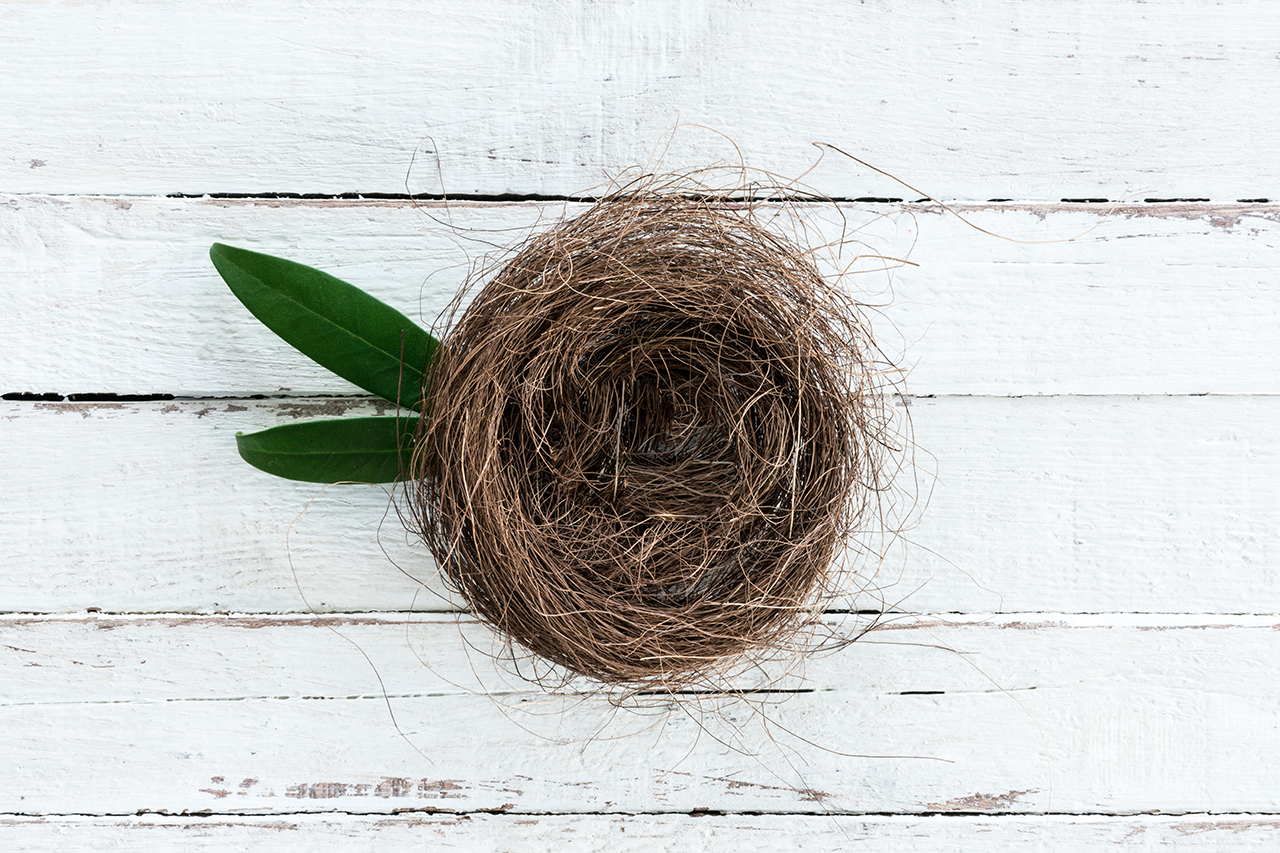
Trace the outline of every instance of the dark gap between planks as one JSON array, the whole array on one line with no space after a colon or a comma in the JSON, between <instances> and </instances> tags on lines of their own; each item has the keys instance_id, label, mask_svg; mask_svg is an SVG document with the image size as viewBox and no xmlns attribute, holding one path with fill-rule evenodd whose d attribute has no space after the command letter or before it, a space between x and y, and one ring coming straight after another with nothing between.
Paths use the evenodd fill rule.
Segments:
<instances>
[{"instance_id":1,"label":"dark gap between planks","mask_svg":"<svg viewBox=\"0 0 1280 853\"><path fill-rule=\"evenodd\" d=\"M358 192L328 193L310 192L259 191L252 192L169 193L164 197L174 199L266 200L440 201L507 203L514 202L545 202L590 203L598 199L592 196L528 193L471 194ZM735 195L723 199L730 202L793 202L888 204L905 202L905 198L868 196L856 197L836 196L819 198L809 195ZM1154 204L1177 203L1211 203L1213 199L1202 197L1150 197L1141 201ZM1106 204L1116 200L1099 197L1060 198L1061 203L1082 204ZM1270 197L1234 199L1236 203L1271 203ZM1006 203L1020 201L1012 198L990 198L985 203ZM906 203L915 204L936 203L934 199L920 198ZM955 204L973 204L982 202L950 200ZM1036 200L1024 200L1029 204L1044 203ZM703 196L688 195L689 199ZM1226 199L1217 203L1231 203Z\"/></svg>"}]
</instances>

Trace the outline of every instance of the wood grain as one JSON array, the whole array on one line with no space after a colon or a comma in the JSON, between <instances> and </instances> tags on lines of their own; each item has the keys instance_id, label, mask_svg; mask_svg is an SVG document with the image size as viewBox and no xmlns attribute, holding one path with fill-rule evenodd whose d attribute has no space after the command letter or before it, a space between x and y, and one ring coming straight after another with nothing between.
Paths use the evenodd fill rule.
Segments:
<instances>
[{"instance_id":1,"label":"wood grain","mask_svg":"<svg viewBox=\"0 0 1280 853\"><path fill-rule=\"evenodd\" d=\"M870 588L850 606L933 611L1063 611L1280 612L1280 531L1280 432L1280 396L1207 397L912 398L910 410L916 445L914 474L903 475L890 522L907 528L896 542L867 541L884 555L879 565L857 560ZM10 498L0 520L0 606L10 611L293 611L436 610L449 607L425 548L405 534L386 491L371 485L316 486L279 480L251 469L236 456L234 434L304 419L388 413L369 400L342 398L274 401L227 400L120 403L0 402L0 457Z\"/></svg>"},{"instance_id":2,"label":"wood grain","mask_svg":"<svg viewBox=\"0 0 1280 853\"><path fill-rule=\"evenodd\" d=\"M988 205L955 209L973 223L1018 240L1067 242L1010 243L987 236L936 208L916 206L817 205L779 214L778 227L812 246L843 237L848 241L839 257L822 255L826 267L851 266L847 284L872 306L878 342L905 371L913 394L1280 394L1275 331L1280 324L1280 205L1137 205L1128 206ZM354 393L355 388L308 361L255 321L221 283L207 257L209 245L216 240L304 261L346 279L430 325L464 279L468 264L569 209L563 204L414 205L394 202L285 202L8 196L0 202L0 229L13 237L0 243L0 285L11 295L8 333L0 338L0 389L6 392L173 394L179 396ZM881 256L914 262L886 273Z\"/></svg>"},{"instance_id":3,"label":"wood grain","mask_svg":"<svg viewBox=\"0 0 1280 853\"><path fill-rule=\"evenodd\" d=\"M1280 846L1280 575L1280 218L1278 5L1267 0L1038 0L746 3L735 0L375 0L341 3L26 0L0 6L0 394L173 395L153 402L0 401L0 848L171 850L756 850L868 848L913 851L1273 850ZM487 656L503 647L443 596L425 551L403 535L382 491L362 486L316 489L257 475L235 457L233 433L308 418L374 413L378 405L306 362L249 317L212 272L206 250L217 239L324 267L430 324L474 263L576 206L501 195L563 198L596 191L630 170L720 167L707 180L729 184L742 164L850 202L779 210L776 226L812 245L847 237L841 253L819 259L871 303L878 338L905 373L918 465L894 504L903 527L851 606L903 610L838 654L738 674L748 699L650 697L643 713L579 695L539 692ZM821 625L843 637L865 628L870 616L829 612ZM367 198L409 192L465 197L448 205ZM916 188L830 152L811 143L832 142ZM954 215L915 199L958 200ZM345 193L365 199L262 197Z\"/></svg>"},{"instance_id":4,"label":"wood grain","mask_svg":"<svg viewBox=\"0 0 1280 853\"><path fill-rule=\"evenodd\" d=\"M17 192L154 194L174 192L403 192L416 146L440 154L445 188L452 193L578 193L629 165L648 163L677 122L706 126L681 131L659 165L672 170L738 160L794 178L811 166L817 140L837 144L938 197L974 200L1144 196L1233 200L1280 195L1276 158L1260 157L1280 134L1280 89L1273 49L1280 11L1267 0L1138 2L1127 0L956 3L944 1L744 5L724 0L525 4L517 1L309 3L305 15L283 0L246 7L230 0L192 5L166 0L103 4L10 3L0 33L0 115L21 118L3 128L0 189ZM853 163L831 158L806 179L833 196L917 196ZM441 190L433 157L422 150L407 184L415 191Z\"/></svg>"},{"instance_id":5,"label":"wood grain","mask_svg":"<svg viewBox=\"0 0 1280 853\"><path fill-rule=\"evenodd\" d=\"M863 844L906 853L933 853L939 849L980 850L996 853L1035 851L1089 851L1110 847L1214 853L1223 850L1268 851L1280 842L1280 819L1262 815L1193 814L1178 816L958 816L720 815L701 813L694 815L448 815L416 814L395 816L291 815L286 817L222 816L169 817L144 814L126 819L70 817L0 818L0 832L14 853L62 853L70 847L121 848L140 852L253 850L262 853L299 850L383 853L390 849L418 849L429 843L433 849L496 853L520 849L524 853L601 853L651 853L655 850L739 851L746 842L757 853L818 849L835 850Z\"/></svg>"},{"instance_id":6,"label":"wood grain","mask_svg":"<svg viewBox=\"0 0 1280 853\"><path fill-rule=\"evenodd\" d=\"M0 620L1 748L0 812L103 814L134 815L138 810L234 813L324 812L383 813L404 809L529 813L561 810L570 801L575 812L949 813L1273 812L1280 794L1280 768L1257 748L1272 739L1280 718L1275 681L1258 676L1280 653L1280 626L1274 617L1076 617L1054 614L1042 618L976 617L906 621L869 634L839 654L813 660L780 686L811 691L696 702L677 712L658 696L640 713L578 695L547 695L500 674L470 646L486 647L483 633L446 615L422 616L406 627L404 617L266 618L262 617L8 618Z\"/></svg>"}]
</instances>

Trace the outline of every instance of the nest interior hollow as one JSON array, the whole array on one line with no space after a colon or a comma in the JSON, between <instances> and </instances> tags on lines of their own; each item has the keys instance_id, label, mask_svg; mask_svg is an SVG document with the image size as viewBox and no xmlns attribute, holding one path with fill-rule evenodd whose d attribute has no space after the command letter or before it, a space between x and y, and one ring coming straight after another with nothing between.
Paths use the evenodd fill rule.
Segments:
<instances>
[{"instance_id":1,"label":"nest interior hollow","mask_svg":"<svg viewBox=\"0 0 1280 853\"><path fill-rule=\"evenodd\" d=\"M572 672L609 684L671 687L715 670L725 661L786 642L828 587L835 553L874 500L867 492L878 480L873 426L880 403L867 363L869 340L857 304L831 286L802 249L756 223L750 208L680 197L610 198L528 240L478 291L446 336L445 357L429 371L428 417L422 419L411 494L415 521L450 582L502 637Z\"/></svg>"}]
</instances>

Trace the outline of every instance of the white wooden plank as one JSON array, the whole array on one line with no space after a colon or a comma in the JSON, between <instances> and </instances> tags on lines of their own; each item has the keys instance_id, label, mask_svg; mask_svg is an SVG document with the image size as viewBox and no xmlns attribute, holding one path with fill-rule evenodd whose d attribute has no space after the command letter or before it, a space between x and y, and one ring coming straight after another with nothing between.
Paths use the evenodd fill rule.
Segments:
<instances>
[{"instance_id":1,"label":"white wooden plank","mask_svg":"<svg viewBox=\"0 0 1280 853\"><path fill-rule=\"evenodd\" d=\"M877 315L877 336L891 357L910 370L907 385L914 394L1091 394L1280 393L1280 286L1271 271L1280 266L1280 205L1151 205L1085 209L1068 205L990 205L961 208L961 214L986 228L1026 241L1079 238L1069 242L1018 244L993 239L930 206L814 206L779 220L782 230L806 229L817 244L844 234L851 240L840 260L856 270L846 281L868 302L885 306ZM565 205L503 204L417 207L395 202L277 202L8 196L0 208L0 283L11 296L8 333L0 341L0 390L15 391L245 396L260 393L351 393L353 387L309 362L256 322L225 288L207 259L208 244L220 240L294 258L343 276L430 324L461 283L468 262L565 210ZM883 273L884 261L871 255L906 257L920 265ZM450 216L454 230L438 224Z\"/></svg>"},{"instance_id":2,"label":"white wooden plank","mask_svg":"<svg viewBox=\"0 0 1280 853\"><path fill-rule=\"evenodd\" d=\"M1099 816L901 816L697 815L424 815L393 816L293 815L286 817L170 817L147 815L117 819L64 817L0 818L0 834L14 853L62 852L72 847L139 852L252 850L261 853L301 850L381 853L405 849L465 850L480 853L518 850L522 853L651 852L655 850L754 851L835 850L861 845L904 853L933 853L939 850L980 850L995 853L1094 851L1117 846L1128 850L1176 850L1184 853L1273 850L1280 841L1280 818L1265 815Z\"/></svg>"},{"instance_id":3,"label":"white wooden plank","mask_svg":"<svg viewBox=\"0 0 1280 853\"><path fill-rule=\"evenodd\" d=\"M370 485L321 486L287 481L258 472L238 458L234 434L303 419L395 413L369 400L334 399L281 402L235 401L128 403L1 403L4 456L10 490L0 522L3 560L10 568L0 581L0 602L5 610L32 611L101 608L108 611L227 610L397 610L445 607L439 582L427 593L410 574L427 583L436 573L425 545L407 536L394 511L388 490Z\"/></svg>"},{"instance_id":4,"label":"white wooden plank","mask_svg":"<svg viewBox=\"0 0 1280 853\"><path fill-rule=\"evenodd\" d=\"M145 702L324 699L473 697L525 696L539 692L496 656L509 657L484 625L466 614L168 614L142 615L76 614L0 616L5 638L0 654L0 702L12 707ZM839 653L815 655L800 665L787 653L731 677L732 689L830 692L855 688L867 694L1021 692L1063 686L1057 671L1064 666L1162 683L1164 667L1204 662L1231 649L1264 652L1280 622L1276 614L903 614L881 618L850 614L828 614L822 618L823 634L844 638L870 631ZM1219 668L1212 678L1217 689L1248 692L1259 675L1247 661ZM1058 664L1036 658L1039 646L1054 645L1073 662ZM1157 665L1144 658L1157 652L1185 658ZM557 696L577 695L587 688L577 683L555 690ZM1265 672L1257 688L1269 689Z\"/></svg>"},{"instance_id":5,"label":"white wooden plank","mask_svg":"<svg viewBox=\"0 0 1280 853\"><path fill-rule=\"evenodd\" d=\"M346 645L317 620L261 618L3 619L0 761L9 769L0 781L0 812L27 814L134 814L139 810L233 814L332 811L385 814L401 808L513 812L791 812L828 813L1014 812L1018 813L1275 812L1280 803L1280 770L1267 751L1280 724L1280 685L1273 662L1280 653L1280 627L1272 617L1048 617L1043 621L1014 618L896 625L804 668L802 684L814 692L742 701L707 702L690 714L655 707L640 715L597 701L527 692L472 694L450 674L486 671L484 660L470 661L451 617L422 617L407 634L397 619L335 617L335 627L363 649ZM365 656L374 662L390 699L385 700Z\"/></svg>"},{"instance_id":6,"label":"white wooden plank","mask_svg":"<svg viewBox=\"0 0 1280 853\"><path fill-rule=\"evenodd\" d=\"M1202 397L935 398L911 400L919 483L902 479L904 505L892 517L911 526L886 552L868 593L852 601L860 609L890 605L925 611L1002 610L1280 612L1280 432L1280 397ZM371 486L322 487L279 480L251 469L236 455L233 434L309 418L368 415L386 411L365 400L326 400L105 403L0 402L0 466L7 474L0 524L0 606L9 611L306 611L306 602L321 612L446 608L427 549L405 535L382 488ZM423 592L410 574L429 583Z\"/></svg>"},{"instance_id":7,"label":"white wooden plank","mask_svg":"<svg viewBox=\"0 0 1280 853\"><path fill-rule=\"evenodd\" d=\"M706 125L732 138L752 165L795 176L809 167L817 140L843 145L942 198L1118 197L1132 186L1151 196L1226 199L1278 194L1275 158L1261 157L1280 133L1280 88L1272 35L1280 25L1280 12L1266 0L1225 2L1109 0L1069 3L838 2L742 5L724 0L525 4L517 1L314 3L301 16L293 3L133 1L100 5L35 2L8 5L0 35L0 115L6 116L0 188L17 192L399 191L419 141L443 153L446 187L454 193L572 193L597 184L605 173L648 161L664 132L678 122ZM849 163L834 163L810 177L831 195L904 196L900 187ZM737 159L729 142L707 131L680 133L664 164L677 169ZM420 158L411 182L415 191L439 189L433 164Z\"/></svg>"},{"instance_id":8,"label":"white wooden plank","mask_svg":"<svg viewBox=\"0 0 1280 853\"><path fill-rule=\"evenodd\" d=\"M900 580L884 594L890 602L919 588L902 603L904 607L944 611L972 609L1205 612L1277 612L1280 594L1274 569L1280 562L1280 493L1267 483L1280 480L1280 449L1273 447L1279 398L1139 398L1029 398L1001 401L978 398L915 400L911 404L921 467L937 476L917 527L904 533L903 548L886 561L879 580L887 584L900 566Z\"/></svg>"}]
</instances>

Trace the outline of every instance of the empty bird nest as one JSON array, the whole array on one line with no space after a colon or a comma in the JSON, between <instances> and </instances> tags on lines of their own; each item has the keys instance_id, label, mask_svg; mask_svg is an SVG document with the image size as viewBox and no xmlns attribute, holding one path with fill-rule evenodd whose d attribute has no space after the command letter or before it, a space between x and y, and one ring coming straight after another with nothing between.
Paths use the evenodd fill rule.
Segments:
<instances>
[{"instance_id":1,"label":"empty bird nest","mask_svg":"<svg viewBox=\"0 0 1280 853\"><path fill-rule=\"evenodd\" d=\"M872 344L863 308L835 281L823 277L809 252L761 224L758 205L641 190L615 194L527 240L497 270L461 293L445 323L445 356L433 365L408 484L412 525L421 532L448 580L504 640L604 685L669 690L691 684L753 655L792 646L836 591L850 535L876 529L895 440L886 411L883 360Z\"/></svg>"}]
</instances>

